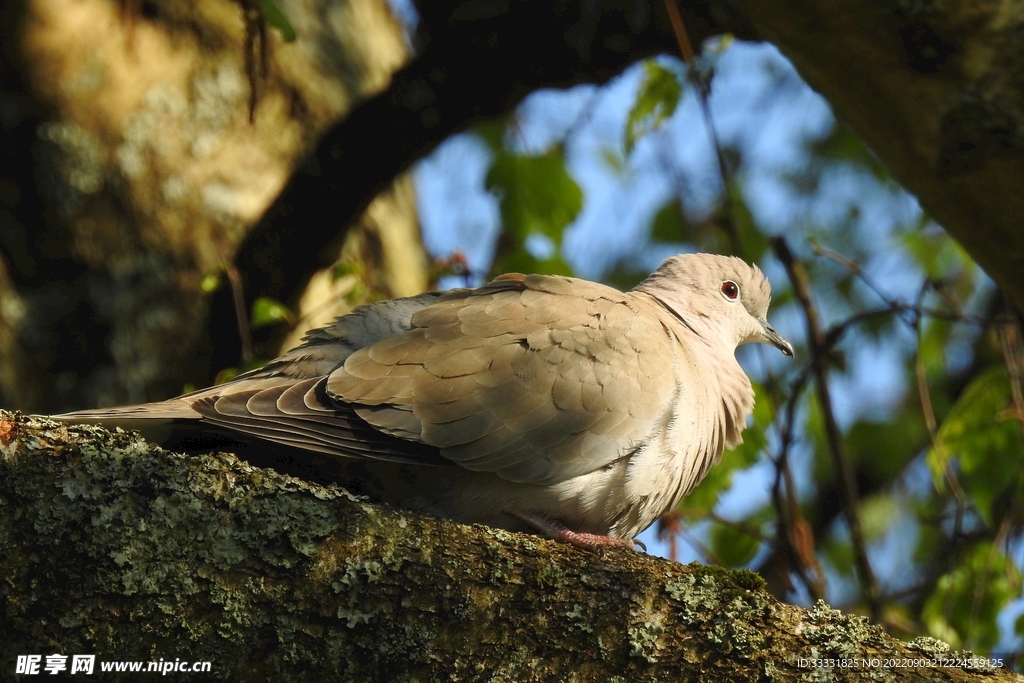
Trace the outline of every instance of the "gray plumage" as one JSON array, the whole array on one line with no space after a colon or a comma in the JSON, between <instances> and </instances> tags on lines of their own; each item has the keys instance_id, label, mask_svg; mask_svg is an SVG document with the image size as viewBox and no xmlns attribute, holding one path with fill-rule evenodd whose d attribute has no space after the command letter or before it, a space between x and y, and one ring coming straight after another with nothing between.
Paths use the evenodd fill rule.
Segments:
<instances>
[{"instance_id":1,"label":"gray plumage","mask_svg":"<svg viewBox=\"0 0 1024 683\"><path fill-rule=\"evenodd\" d=\"M625 540L624 546L700 482L727 447L737 446L755 398L749 380L735 359L735 347L746 342L769 342L791 356L793 348L766 323L771 287L759 269L736 258L703 254L674 256L630 293L568 277L508 275L477 288L437 292L362 306L328 326L308 332L301 346L227 383L163 402L66 414L60 419L135 427L153 439L170 427L213 431L343 458L341 483L397 506L428 511L462 521L559 536L565 530L573 543L580 533Z\"/></svg>"}]
</instances>

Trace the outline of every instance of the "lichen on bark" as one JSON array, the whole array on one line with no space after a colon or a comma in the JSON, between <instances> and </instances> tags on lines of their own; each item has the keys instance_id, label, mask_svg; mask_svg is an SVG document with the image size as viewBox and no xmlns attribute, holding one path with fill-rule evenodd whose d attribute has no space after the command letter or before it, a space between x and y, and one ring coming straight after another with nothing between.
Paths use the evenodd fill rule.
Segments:
<instances>
[{"instance_id":1,"label":"lichen on bark","mask_svg":"<svg viewBox=\"0 0 1024 683\"><path fill-rule=\"evenodd\" d=\"M254 466L228 453L176 454L146 443L138 435L0 412L0 574L2 671L13 671L15 654L93 653L101 660L209 659L216 677L233 680L436 680L806 680L825 674L846 680L907 680L929 675L941 680L1021 680L1008 674L946 669L812 669L798 665L801 658L924 657L927 651L895 641L861 617L845 615L822 604L809 611L775 601L756 575L697 565L686 566L621 549L597 555L539 538L453 522L370 504L337 486L321 486Z\"/></svg>"}]
</instances>

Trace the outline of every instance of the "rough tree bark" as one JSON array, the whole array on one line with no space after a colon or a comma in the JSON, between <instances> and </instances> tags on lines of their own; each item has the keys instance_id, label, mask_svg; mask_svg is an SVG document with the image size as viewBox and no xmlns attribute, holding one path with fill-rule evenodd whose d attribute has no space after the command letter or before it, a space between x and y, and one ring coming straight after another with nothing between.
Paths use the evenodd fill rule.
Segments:
<instances>
[{"instance_id":1,"label":"rough tree bark","mask_svg":"<svg viewBox=\"0 0 1024 683\"><path fill-rule=\"evenodd\" d=\"M96 654L98 661L209 660L215 677L241 681L292 680L632 681L845 680L1023 681L1024 677L998 670L935 665L933 660L963 658L930 638L902 644L860 617L847 616L820 603L810 611L781 603L766 593L756 573L674 563L631 551L610 550L601 556L542 539L402 512L366 503L333 486L324 487L251 466L226 453L187 457L148 445L136 435L62 424L0 412L0 644L0 672L13 672L17 654ZM800 660L847 659L846 666L813 665Z\"/></svg>"},{"instance_id":2,"label":"rough tree bark","mask_svg":"<svg viewBox=\"0 0 1024 683\"><path fill-rule=\"evenodd\" d=\"M280 3L303 38L287 44L272 27L260 32L257 12L244 0L159 1L121 0L20 0L0 7L3 31L0 94L4 113L0 135L5 161L0 176L0 404L39 411L159 399L181 392L186 382L208 383L219 369L239 365L241 344L233 293L224 274L248 233L319 136L359 102L386 86L391 73L409 58L405 34L383 0L292 0ZM275 289L272 295L299 308L304 330L340 311L320 305L327 294L342 305L349 280L319 276L314 292L303 292L312 272L331 266L340 253L360 264L375 295L398 296L420 293L428 284L410 179L391 177L368 215L335 220L327 202L317 201L317 216L288 226L288 240L300 243L311 233L319 244L288 264L267 248L249 255L282 271L299 273L291 290ZM261 281L241 273L245 316L254 297L270 293ZM201 283L219 274L221 290L209 295Z\"/></svg>"}]
</instances>

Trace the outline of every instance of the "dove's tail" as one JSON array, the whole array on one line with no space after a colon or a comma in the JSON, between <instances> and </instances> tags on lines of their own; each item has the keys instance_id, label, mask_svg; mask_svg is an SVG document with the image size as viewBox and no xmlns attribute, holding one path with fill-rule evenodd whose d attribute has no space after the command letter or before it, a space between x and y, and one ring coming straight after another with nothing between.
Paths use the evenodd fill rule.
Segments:
<instances>
[{"instance_id":1,"label":"dove's tail","mask_svg":"<svg viewBox=\"0 0 1024 683\"><path fill-rule=\"evenodd\" d=\"M173 436L183 429L193 431L200 427L201 415L190 407L189 403L173 400L137 405L85 410L53 415L52 419L73 424L101 425L105 427L139 431L147 440L165 444L172 440Z\"/></svg>"},{"instance_id":2,"label":"dove's tail","mask_svg":"<svg viewBox=\"0 0 1024 683\"><path fill-rule=\"evenodd\" d=\"M209 396L220 397L229 386L236 390L243 390L253 386L264 386L265 379L259 376L260 369L239 376L231 383L200 389L171 399L141 404L82 410L51 416L53 419L74 424L89 424L138 431L148 440L167 445L176 433L183 430L198 435L213 433L223 436L224 430L211 430L203 419L203 415L194 408L197 401Z\"/></svg>"}]
</instances>

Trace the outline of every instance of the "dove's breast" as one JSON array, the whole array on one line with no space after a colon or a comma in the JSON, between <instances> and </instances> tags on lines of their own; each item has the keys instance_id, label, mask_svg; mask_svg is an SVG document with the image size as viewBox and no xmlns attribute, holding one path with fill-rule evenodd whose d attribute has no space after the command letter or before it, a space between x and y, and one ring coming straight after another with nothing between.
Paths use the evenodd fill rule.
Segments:
<instances>
[{"instance_id":1,"label":"dove's breast","mask_svg":"<svg viewBox=\"0 0 1024 683\"><path fill-rule=\"evenodd\" d=\"M720 457L724 447L723 398L711 363L699 363L691 348L680 344L672 355L672 366L665 370L673 375L675 390L673 396L664 406L647 440L607 471L593 473L581 481L582 488L603 492L602 504L591 509L591 513L602 510L607 529L601 533L630 538L646 528L659 517L679 504L680 500L704 479L711 467ZM585 490L580 498L586 500Z\"/></svg>"}]
</instances>

